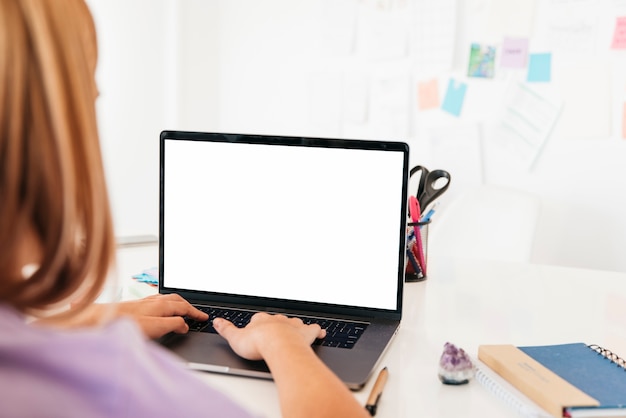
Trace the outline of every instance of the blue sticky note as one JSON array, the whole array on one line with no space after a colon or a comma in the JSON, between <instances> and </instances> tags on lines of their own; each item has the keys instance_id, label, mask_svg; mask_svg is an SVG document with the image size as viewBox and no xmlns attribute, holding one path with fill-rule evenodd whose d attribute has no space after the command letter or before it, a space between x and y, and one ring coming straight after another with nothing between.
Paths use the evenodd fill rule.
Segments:
<instances>
[{"instance_id":1,"label":"blue sticky note","mask_svg":"<svg viewBox=\"0 0 626 418\"><path fill-rule=\"evenodd\" d=\"M532 82L549 82L551 79L551 53L542 53L538 54L530 54L529 59L527 81Z\"/></svg>"},{"instance_id":2,"label":"blue sticky note","mask_svg":"<svg viewBox=\"0 0 626 418\"><path fill-rule=\"evenodd\" d=\"M467 84L457 81L453 79L450 79L448 85L444 100L441 107L444 110L456 116L460 115L464 100L467 88Z\"/></svg>"},{"instance_id":3,"label":"blue sticky note","mask_svg":"<svg viewBox=\"0 0 626 418\"><path fill-rule=\"evenodd\" d=\"M138 274L132 276L136 281L156 285L158 285L158 268L154 266L153 268L147 269Z\"/></svg>"}]
</instances>

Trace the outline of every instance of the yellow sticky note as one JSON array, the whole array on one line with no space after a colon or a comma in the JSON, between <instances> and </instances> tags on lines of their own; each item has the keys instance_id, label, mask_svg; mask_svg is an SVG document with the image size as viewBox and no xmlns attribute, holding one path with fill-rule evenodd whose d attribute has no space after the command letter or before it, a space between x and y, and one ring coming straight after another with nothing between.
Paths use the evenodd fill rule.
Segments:
<instances>
[{"instance_id":1,"label":"yellow sticky note","mask_svg":"<svg viewBox=\"0 0 626 418\"><path fill-rule=\"evenodd\" d=\"M425 110L429 109L438 108L440 104L437 79L433 79L428 81L422 82L418 82L418 96L419 110Z\"/></svg>"}]
</instances>

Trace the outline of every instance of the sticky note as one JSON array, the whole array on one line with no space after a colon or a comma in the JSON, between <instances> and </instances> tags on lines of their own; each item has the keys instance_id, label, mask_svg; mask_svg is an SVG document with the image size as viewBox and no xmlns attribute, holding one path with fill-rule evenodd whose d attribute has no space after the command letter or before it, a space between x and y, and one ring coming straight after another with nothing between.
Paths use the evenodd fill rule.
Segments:
<instances>
[{"instance_id":1,"label":"sticky note","mask_svg":"<svg viewBox=\"0 0 626 418\"><path fill-rule=\"evenodd\" d=\"M613 49L626 49L626 16L616 18L616 23L613 37L611 47Z\"/></svg>"},{"instance_id":2,"label":"sticky note","mask_svg":"<svg viewBox=\"0 0 626 418\"><path fill-rule=\"evenodd\" d=\"M467 88L467 84L455 80L450 78L448 85L445 97L441 107L443 110L456 116L459 116L461 112Z\"/></svg>"},{"instance_id":3,"label":"sticky note","mask_svg":"<svg viewBox=\"0 0 626 418\"><path fill-rule=\"evenodd\" d=\"M529 40L526 38L505 38L503 42L501 53L501 66L507 68L523 68L526 66Z\"/></svg>"},{"instance_id":4,"label":"sticky note","mask_svg":"<svg viewBox=\"0 0 626 418\"><path fill-rule=\"evenodd\" d=\"M154 285L158 285L158 276L159 276L157 267L152 267L132 276L136 281Z\"/></svg>"},{"instance_id":5,"label":"sticky note","mask_svg":"<svg viewBox=\"0 0 626 418\"><path fill-rule=\"evenodd\" d=\"M433 79L428 81L423 82L419 82L417 87L419 110L425 110L429 109L438 108L440 104L439 94L438 87L438 83L437 79Z\"/></svg>"},{"instance_id":6,"label":"sticky note","mask_svg":"<svg viewBox=\"0 0 626 418\"><path fill-rule=\"evenodd\" d=\"M532 82L549 82L551 79L551 53L540 53L536 54L530 54L529 59L527 81Z\"/></svg>"},{"instance_id":7,"label":"sticky note","mask_svg":"<svg viewBox=\"0 0 626 418\"><path fill-rule=\"evenodd\" d=\"M493 78L495 66L495 55L496 51L495 47L473 43L471 46L468 70L468 76L472 77Z\"/></svg>"}]
</instances>

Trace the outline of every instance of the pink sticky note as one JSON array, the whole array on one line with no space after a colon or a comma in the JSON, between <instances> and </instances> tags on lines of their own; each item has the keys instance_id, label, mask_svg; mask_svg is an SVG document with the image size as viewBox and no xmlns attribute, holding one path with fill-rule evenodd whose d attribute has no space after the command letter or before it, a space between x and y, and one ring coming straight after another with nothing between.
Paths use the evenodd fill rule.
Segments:
<instances>
[{"instance_id":1,"label":"pink sticky note","mask_svg":"<svg viewBox=\"0 0 626 418\"><path fill-rule=\"evenodd\" d=\"M616 18L616 22L615 29L611 46L612 49L626 49L626 16Z\"/></svg>"},{"instance_id":2,"label":"pink sticky note","mask_svg":"<svg viewBox=\"0 0 626 418\"><path fill-rule=\"evenodd\" d=\"M529 39L513 38L505 38L503 42L501 54L501 66L509 68L525 68L527 61Z\"/></svg>"},{"instance_id":3,"label":"pink sticky note","mask_svg":"<svg viewBox=\"0 0 626 418\"><path fill-rule=\"evenodd\" d=\"M437 79L433 79L428 81L422 82L418 82L417 90L418 96L419 110L425 110L429 109L438 108L440 104Z\"/></svg>"}]
</instances>

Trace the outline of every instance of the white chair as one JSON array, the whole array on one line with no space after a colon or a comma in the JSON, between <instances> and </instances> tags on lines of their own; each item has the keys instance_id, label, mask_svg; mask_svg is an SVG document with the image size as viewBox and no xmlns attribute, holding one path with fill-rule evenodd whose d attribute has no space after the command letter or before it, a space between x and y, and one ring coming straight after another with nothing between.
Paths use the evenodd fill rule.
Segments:
<instances>
[{"instance_id":1,"label":"white chair","mask_svg":"<svg viewBox=\"0 0 626 418\"><path fill-rule=\"evenodd\" d=\"M530 261L541 204L539 197L527 192L505 187L487 185L473 188L463 192L441 211L441 216L433 216L428 236L428 251L430 255L437 256L512 261Z\"/></svg>"}]
</instances>

